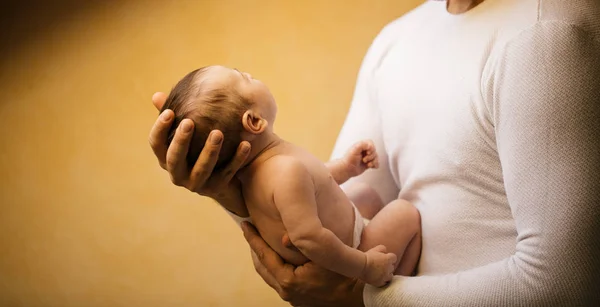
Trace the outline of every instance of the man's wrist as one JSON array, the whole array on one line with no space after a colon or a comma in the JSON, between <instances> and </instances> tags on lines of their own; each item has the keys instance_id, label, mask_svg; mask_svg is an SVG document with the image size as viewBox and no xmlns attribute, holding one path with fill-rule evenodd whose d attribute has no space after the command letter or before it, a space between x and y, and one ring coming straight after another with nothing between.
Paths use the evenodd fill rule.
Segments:
<instances>
[{"instance_id":1,"label":"man's wrist","mask_svg":"<svg viewBox=\"0 0 600 307\"><path fill-rule=\"evenodd\" d=\"M359 279L349 279L348 285L346 283L347 290L341 292L345 294L345 298L341 300L340 306L355 307L365 307L364 301L364 297L363 295L365 286L365 282Z\"/></svg>"},{"instance_id":2,"label":"man's wrist","mask_svg":"<svg viewBox=\"0 0 600 307\"><path fill-rule=\"evenodd\" d=\"M352 300L357 303L356 307L363 307L365 306L364 299L364 292L365 284L364 282L360 280L356 280L352 292L355 295L356 299Z\"/></svg>"},{"instance_id":3,"label":"man's wrist","mask_svg":"<svg viewBox=\"0 0 600 307\"><path fill-rule=\"evenodd\" d=\"M233 214L243 218L250 216L248 212L242 197L233 197L225 195L216 195L214 196L209 196L227 210Z\"/></svg>"}]
</instances>

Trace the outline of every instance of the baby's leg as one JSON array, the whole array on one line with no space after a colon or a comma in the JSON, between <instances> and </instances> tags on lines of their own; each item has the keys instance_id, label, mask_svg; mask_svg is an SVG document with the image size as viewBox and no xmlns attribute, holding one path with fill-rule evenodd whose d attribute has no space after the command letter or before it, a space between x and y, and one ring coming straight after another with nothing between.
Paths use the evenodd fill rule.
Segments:
<instances>
[{"instance_id":1,"label":"baby's leg","mask_svg":"<svg viewBox=\"0 0 600 307\"><path fill-rule=\"evenodd\" d=\"M366 251L378 245L382 245L386 246L388 252L396 254L398 258L395 273L399 275L412 275L414 272L419 259L421 247L420 214L416 208L406 201L402 200L395 200L390 203L379 212L364 229L361 238L361 242L358 248L362 251Z\"/></svg>"},{"instance_id":2,"label":"baby's leg","mask_svg":"<svg viewBox=\"0 0 600 307\"><path fill-rule=\"evenodd\" d=\"M363 217L370 220L383 208L383 202L375 190L370 186L366 184L362 183L356 183L349 186L346 190L348 198L352 201Z\"/></svg>"}]
</instances>

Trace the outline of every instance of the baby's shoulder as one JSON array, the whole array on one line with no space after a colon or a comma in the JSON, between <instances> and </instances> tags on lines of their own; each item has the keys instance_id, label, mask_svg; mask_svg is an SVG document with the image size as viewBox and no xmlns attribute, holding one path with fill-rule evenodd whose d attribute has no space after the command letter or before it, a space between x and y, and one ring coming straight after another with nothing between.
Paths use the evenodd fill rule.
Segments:
<instances>
[{"instance_id":1,"label":"baby's shoulder","mask_svg":"<svg viewBox=\"0 0 600 307\"><path fill-rule=\"evenodd\" d=\"M305 167L298 158L282 154L273 156L254 165L245 173L246 179L244 182L245 197L253 199L253 203L266 203L265 199L273 199L274 192L279 190L302 184L302 181L307 182L312 181L312 177L302 176L303 173L308 174Z\"/></svg>"},{"instance_id":2,"label":"baby's shoulder","mask_svg":"<svg viewBox=\"0 0 600 307\"><path fill-rule=\"evenodd\" d=\"M272 157L265 161L264 168L274 173L277 177L284 176L295 176L310 175L309 169L301 159L295 156L291 155L285 155L281 154Z\"/></svg>"}]
</instances>

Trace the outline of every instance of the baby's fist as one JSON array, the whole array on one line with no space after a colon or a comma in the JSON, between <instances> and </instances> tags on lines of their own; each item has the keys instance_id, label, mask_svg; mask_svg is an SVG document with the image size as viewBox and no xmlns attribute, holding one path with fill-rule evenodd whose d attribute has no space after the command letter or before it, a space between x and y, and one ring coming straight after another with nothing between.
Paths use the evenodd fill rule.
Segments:
<instances>
[{"instance_id":1,"label":"baby's fist","mask_svg":"<svg viewBox=\"0 0 600 307\"><path fill-rule=\"evenodd\" d=\"M370 168L378 168L379 164L378 157L374 143L370 140L363 140L353 145L351 149L347 153L344 158L345 162L347 165L351 176L357 176L361 174L366 170Z\"/></svg>"},{"instance_id":2,"label":"baby's fist","mask_svg":"<svg viewBox=\"0 0 600 307\"><path fill-rule=\"evenodd\" d=\"M378 287L384 286L392 279L397 259L396 255L392 253L387 253L386 247L382 245L379 245L366 252L366 263L362 278L365 282Z\"/></svg>"}]
</instances>

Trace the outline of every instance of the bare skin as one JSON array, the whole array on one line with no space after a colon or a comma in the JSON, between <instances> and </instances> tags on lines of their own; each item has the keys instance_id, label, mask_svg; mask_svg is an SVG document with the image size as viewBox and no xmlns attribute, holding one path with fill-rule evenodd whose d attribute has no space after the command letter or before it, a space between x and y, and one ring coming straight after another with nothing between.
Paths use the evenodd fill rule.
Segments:
<instances>
[{"instance_id":1,"label":"bare skin","mask_svg":"<svg viewBox=\"0 0 600 307\"><path fill-rule=\"evenodd\" d=\"M242 142L234 160L222 173L207 176L203 168L210 164L214 166L222 136L221 132L213 131L194 168L190 170L179 162L186 154L193 125L191 121L182 123L169 149L161 148L162 140L173 118L171 111L163 112L153 127L149 141L156 155L166 157L158 163L169 172L174 183L206 196L211 197L223 204L225 208L241 216L247 216L251 214L258 228L269 230L263 232L266 241L285 258L285 262L296 264L298 272L306 272L307 276L330 274L332 278L342 281L345 289L362 289L361 279L379 286L390 280L394 271L407 275L412 273L418 259L420 249L418 213L410 204L388 205L389 217L398 216L409 221L401 223L384 219L376 219L366 227L358 250L350 248L352 240L355 213L350 202L338 185L370 168L377 167L376 152L371 142L362 142L355 145L344 159L329 162L327 166L305 151L281 140L274 134L266 119L257 118L258 110L254 110L254 119L249 121L250 142ZM386 242L379 238L391 238L390 233L405 232L407 236L405 242ZM159 109L164 102L165 95L158 93L153 96L154 105ZM388 253L382 242L393 247L392 251L401 255L408 250L400 263L394 254ZM296 188L289 189L292 177L296 183ZM261 182L261 188L252 187L252 182ZM244 167L238 176L232 176L240 167ZM284 237L289 238L291 248L284 243ZM306 227L308 220L312 220L313 227ZM394 225L405 227L412 225L409 229L400 229ZM322 268L306 260L315 260ZM274 288L275 282L264 279ZM256 125L262 120L266 121L264 125ZM289 180L272 180L285 177ZM338 275L327 271L334 271L343 275ZM301 177L308 182L298 181ZM253 252L256 265L257 255ZM257 267L259 274L264 271ZM276 252L272 257L280 257ZM253 149L248 151L251 142ZM375 203L378 208L383 204ZM269 179L275 184L269 185ZM277 216L273 220L273 211ZM313 268L305 271L301 268Z\"/></svg>"},{"instance_id":2,"label":"bare skin","mask_svg":"<svg viewBox=\"0 0 600 307\"><path fill-rule=\"evenodd\" d=\"M186 156L192 136L193 122L187 119L182 122L170 146L166 147L166 140L174 118L172 110L164 110L157 119L150 132L149 143L161 167L169 173L172 182L191 191L214 199L227 209L245 206L242 198L224 196L229 194L241 195L240 182L233 176L248 159L250 146L250 142L242 142L232 162L220 172L213 173L224 135L217 130L211 132L211 139L217 139L216 144L210 143L204 147L193 169L187 169ZM282 299L296 306L306 305L317 306L364 306L362 293L365 283L356 278L350 278L325 269L311 262L298 266L287 263L269 246L259 234L254 226L248 223L243 223L242 228L245 237L250 246L252 259L256 270L266 283L276 291ZM152 96L152 102L156 109L161 110L168 96L164 93L158 92ZM248 217L247 211L239 216Z\"/></svg>"},{"instance_id":3,"label":"bare skin","mask_svg":"<svg viewBox=\"0 0 600 307\"><path fill-rule=\"evenodd\" d=\"M385 211L401 219L395 221L388 219L375 219L373 224L364 229L362 245L352 247L356 213L352 204L337 184L362 173L368 168L377 166L376 152L372 142L361 142L355 145L344 159L330 163L329 169L313 155L281 139L272 132L277 108L274 99L266 86L246 73L220 66L211 66L199 81L209 87L233 89L253 103L240 119L244 129L243 138L252 143L252 149L244 166L236 176L241 184L242 195L248 212L261 235L287 262L299 266L309 260L327 269L349 277L357 278L376 286L382 286L391 279L399 263L395 254L387 252L386 247L381 245L391 236L382 237L381 234L407 232L407 239L401 244L389 242L394 248L393 252L402 255L408 244L418 233L418 212L411 206L390 205ZM284 235L288 235L294 248L286 248L282 243ZM240 210L234 206L230 206L229 210ZM409 274L416 263L416 257L410 269Z\"/></svg>"},{"instance_id":4,"label":"bare skin","mask_svg":"<svg viewBox=\"0 0 600 307\"><path fill-rule=\"evenodd\" d=\"M158 160L160 166L168 172L173 183L186 188L191 191L214 199L230 211L237 213L236 208L240 208L239 216L244 217L248 216L242 197L233 197L229 195L241 195L240 185L234 175L249 157L250 142L242 142L232 162L223 171L213 173L223 137L220 131L212 131L210 136L216 140L216 144L206 144L193 169L187 169L185 158L192 135L193 125L192 120L184 120L181 126L189 129L178 129L171 144L168 149L165 141L173 121L173 113L167 109L157 119L150 133L149 142ZM364 306L363 293L364 283L357 278L349 278L322 268L312 262L297 266L286 263L263 239L251 224L245 222L242 226L244 235L252 250L252 256L256 271L284 300L295 306L309 305L314 306ZM481 0L447 0L447 9L449 13L460 14L484 1ZM160 110L167 97L165 93L158 92L153 95L152 100L155 107Z\"/></svg>"},{"instance_id":5,"label":"bare skin","mask_svg":"<svg viewBox=\"0 0 600 307\"><path fill-rule=\"evenodd\" d=\"M449 13L458 15L466 12L483 2L485 0L447 0L447 10Z\"/></svg>"},{"instance_id":6,"label":"bare skin","mask_svg":"<svg viewBox=\"0 0 600 307\"><path fill-rule=\"evenodd\" d=\"M235 157L228 167L220 173L210 174L214 166L222 140L222 134L218 131L213 131L194 168L190 170L185 166L185 158L193 129L193 122L185 120L177 131L171 146L167 150L164 140L173 119L172 111L167 110L158 118L151 132L149 139L150 144L162 167L168 171L174 184L185 187L202 195L211 197L218 201L227 209L243 217L248 216L248 212L241 196L240 181L232 175L243 166L252 161L256 162L257 155L272 143L264 138L259 139L251 137L253 147L250 151L250 142L241 142ZM334 161L328 165L333 176L328 176L330 182L336 179L342 182L348 179L357 169L361 172L370 167L376 167L376 154L371 144L356 144L364 147L354 148L353 161L358 157L359 164L348 171L346 162ZM305 276L328 275L332 278L345 281L342 288L356 290L361 289L363 284L356 278L348 279L318 267L311 262L295 267L295 274L299 276ZM374 253L385 255L384 250L373 243L369 243L376 233L364 240L361 247L368 246ZM162 93L156 93L153 97L153 104L160 109L164 103L166 95ZM257 267L257 271L265 278L266 267ZM419 249L413 248L417 257L413 259L411 267L417 262ZM400 210L412 210L410 204L406 203ZM265 279L272 287L277 288L275 282L271 279ZM256 248L260 248L260 241L254 240ZM258 265L257 255L253 252L253 258ZM348 245L348 234L343 244ZM402 247L402 252L405 248L410 239ZM329 185L339 189L336 184ZM284 292L286 287L279 287ZM242 227L247 230L253 227ZM411 237L415 237L414 230ZM258 255L265 255L260 251ZM377 226L371 229L377 230ZM251 230L245 234L251 234ZM366 153L363 158L362 152Z\"/></svg>"},{"instance_id":7,"label":"bare skin","mask_svg":"<svg viewBox=\"0 0 600 307\"><path fill-rule=\"evenodd\" d=\"M243 227L245 237L251 247L253 259L256 270L261 276L282 298L294 306L308 305L313 306L364 306L363 297L364 284L360 280L345 278L339 275L323 269L310 262L303 266L295 267L285 263L278 254L274 252L258 234L252 225L245 223ZM462 14L483 2L485 0L447 0L447 11L452 14Z\"/></svg>"},{"instance_id":8,"label":"bare skin","mask_svg":"<svg viewBox=\"0 0 600 307\"><path fill-rule=\"evenodd\" d=\"M227 209L242 217L247 217L248 213L241 195L240 183L234 176L247 159L249 155L251 147L249 142L241 142L234 157L227 167L217 173L213 172L223 140L223 133L217 130L212 131L201 154L193 168L189 169L185 161L194 128L193 122L188 119L183 120L176 132L171 144L167 149L166 142L169 130L174 121L174 113L170 110L164 110L156 120L150 132L149 143L158 160L160 167L169 172L172 183L204 196L211 197ZM160 110L166 101L167 95L158 91L153 95L152 100L155 107Z\"/></svg>"},{"instance_id":9,"label":"bare skin","mask_svg":"<svg viewBox=\"0 0 600 307\"><path fill-rule=\"evenodd\" d=\"M352 248L355 213L351 203L333 179L326 167L315 157L290 143L281 141L263 153L238 175L241 181L244 198L253 222L265 240L288 262L295 265L300 265L310 260L325 268L349 277L355 277L377 286L381 286L391 279L396 266L396 255L387 252L384 246L376 246L365 252ZM289 249L281 245L282 238L286 232L296 249Z\"/></svg>"}]
</instances>

